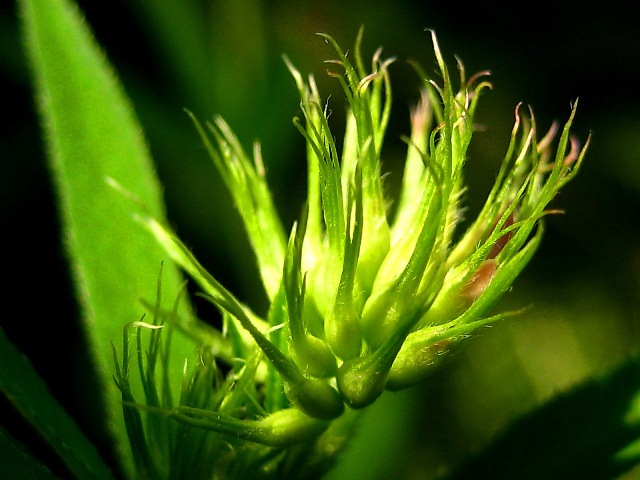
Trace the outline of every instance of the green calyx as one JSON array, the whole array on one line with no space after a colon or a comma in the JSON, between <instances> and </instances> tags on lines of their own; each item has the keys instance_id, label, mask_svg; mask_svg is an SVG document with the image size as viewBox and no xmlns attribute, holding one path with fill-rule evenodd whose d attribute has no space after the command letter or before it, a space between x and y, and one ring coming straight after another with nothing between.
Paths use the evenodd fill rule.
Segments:
<instances>
[{"instance_id":1,"label":"green calyx","mask_svg":"<svg viewBox=\"0 0 640 480\"><path fill-rule=\"evenodd\" d=\"M410 386L428 376L441 356L476 329L514 313L489 313L533 256L543 236L542 220L555 193L575 175L587 150L569 136L575 105L553 151L554 128L539 141L533 113L525 120L518 106L510 143L496 181L478 218L462 233L457 233L463 209L464 166L473 132L475 110L482 93L490 86L484 72L467 79L461 63L459 85L455 89L435 36L432 32L440 84L415 67L423 82L421 101L412 113L405 168L396 209L391 217L383 191L381 153L392 102L389 68L392 61L381 59L381 50L376 52L368 69L360 53L361 31L351 60L329 36L322 35L335 49L338 58L327 63L338 70L330 73L341 85L349 106L344 143L340 152L313 76L306 80L285 57L301 98L302 119L293 120L307 144L308 194L302 214L287 240L270 193L258 147L251 160L229 128L220 118L205 126L191 117L232 196L251 242L271 309L264 318L253 312L207 272L169 229L143 211L136 218L155 236L171 258L197 282L208 299L223 313L224 331L199 337L216 352L216 360L231 367L211 411L190 405L148 405L147 411L179 422L267 445L288 445L328 434L331 421L342 416L346 405L357 410L373 403L385 389L395 390Z\"/></svg>"}]
</instances>

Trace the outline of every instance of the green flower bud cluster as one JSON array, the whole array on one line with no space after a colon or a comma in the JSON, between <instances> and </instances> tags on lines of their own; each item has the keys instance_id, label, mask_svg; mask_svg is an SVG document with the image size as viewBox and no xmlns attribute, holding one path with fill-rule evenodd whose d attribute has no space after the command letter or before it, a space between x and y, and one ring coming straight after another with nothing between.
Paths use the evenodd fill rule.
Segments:
<instances>
[{"instance_id":1,"label":"green flower bud cluster","mask_svg":"<svg viewBox=\"0 0 640 480\"><path fill-rule=\"evenodd\" d=\"M462 64L458 62L459 86L455 89L434 33L432 37L440 81L434 81L415 65L423 84L421 100L411 115L411 135L404 138L408 151L400 193L392 216L383 192L381 154L392 102L389 68L394 59L384 60L378 50L368 69L360 54L361 31L350 59L328 35L321 36L336 49L337 59L328 62L348 101L348 113L344 140L340 153L330 127L326 103L321 97L312 75L306 80L285 57L301 98L302 117L293 122L307 142L308 196L302 213L287 239L268 187L258 145L250 159L227 124L220 117L205 126L191 116L240 213L258 263L261 279L271 305L264 318L252 312L200 265L193 255L168 228L144 213L138 217L171 256L201 287L205 296L222 311L225 332L210 336L219 360L232 366L220 398L210 410L184 405L164 409L145 408L183 423L273 447L312 441L332 426L333 420L345 415L345 404L354 410L371 404L386 389L395 390L413 385L429 374L442 353L482 326L518 312L488 314L535 253L544 231L541 220L556 192L576 174L586 151L569 135L576 104L555 143L556 125L539 140L533 113L525 117L517 106L509 147L483 209L464 233L455 231L462 221L465 158L474 130L474 117L481 94L489 87L486 71L467 78Z\"/></svg>"}]
</instances>

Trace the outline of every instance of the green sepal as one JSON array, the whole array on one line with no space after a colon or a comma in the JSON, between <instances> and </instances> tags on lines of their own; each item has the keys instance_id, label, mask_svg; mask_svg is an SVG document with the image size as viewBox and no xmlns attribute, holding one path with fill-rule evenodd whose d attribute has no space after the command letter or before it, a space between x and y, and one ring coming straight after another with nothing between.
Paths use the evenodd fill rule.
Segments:
<instances>
[{"instance_id":1,"label":"green sepal","mask_svg":"<svg viewBox=\"0 0 640 480\"><path fill-rule=\"evenodd\" d=\"M310 334L305 324L304 313L305 291L305 280L302 275L302 267L301 262L303 241L306 229L307 211L305 207L300 222L293 226L286 254L283 278L283 283L287 304L290 339L290 350L295 363L302 369L303 373L316 377L333 377L337 372L336 360L328 345L323 340Z\"/></svg>"},{"instance_id":2,"label":"green sepal","mask_svg":"<svg viewBox=\"0 0 640 480\"><path fill-rule=\"evenodd\" d=\"M421 284L421 280L427 268L433 250L442 227L437 221L442 215L442 198L439 190L434 190L428 205L428 211L411 255L399 276L379 293L375 292L370 296L364 307L361 322L363 334L369 345L376 348L383 344L391 336L412 326L407 324L413 316L409 313L415 308L416 298L422 298L426 295L416 295ZM427 296L435 296L435 292L428 291Z\"/></svg>"},{"instance_id":3,"label":"green sepal","mask_svg":"<svg viewBox=\"0 0 640 480\"><path fill-rule=\"evenodd\" d=\"M356 284L357 265L361 243L363 215L362 208L362 197L361 172L358 168L355 175L355 184L349 184L349 192L347 212L347 222L345 232L345 243L344 262L334 304L325 320L324 329L327 341L335 354L344 360L356 357L361 353L362 345L362 336L360 326L360 315L354 303Z\"/></svg>"},{"instance_id":4,"label":"green sepal","mask_svg":"<svg viewBox=\"0 0 640 480\"><path fill-rule=\"evenodd\" d=\"M347 130L348 135L345 139L345 151L355 151L356 155L343 159L343 170L350 172L355 172L355 166L350 166L348 161L355 162L362 168L363 201L363 230L358 267L358 279L365 290L370 291L376 273L389 248L390 240L390 231L386 216L386 204L384 200L380 168L380 153L392 100L387 67L393 60L379 61L379 54L374 57L374 72L369 74L354 67L334 39L327 35L319 34L333 46L338 56L338 60L328 61L344 68L344 75L333 74L339 81L347 98L356 128ZM355 46L357 60L360 55L361 32ZM356 145L355 149L348 145Z\"/></svg>"}]
</instances>

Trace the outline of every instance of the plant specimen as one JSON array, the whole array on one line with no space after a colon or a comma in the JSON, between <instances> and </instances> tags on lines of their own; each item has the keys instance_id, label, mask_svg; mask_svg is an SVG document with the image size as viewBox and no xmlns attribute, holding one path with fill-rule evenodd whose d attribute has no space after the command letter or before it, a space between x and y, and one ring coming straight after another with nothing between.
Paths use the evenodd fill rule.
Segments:
<instances>
[{"instance_id":1,"label":"plant specimen","mask_svg":"<svg viewBox=\"0 0 640 480\"><path fill-rule=\"evenodd\" d=\"M205 125L190 115L240 214L253 249L270 306L265 316L256 314L209 274L171 230L138 205L137 220L154 235L170 257L198 283L203 295L222 312L223 330L200 335L200 357L194 366L187 363L179 399L173 399L165 365L171 350L171 329L180 328L179 316L152 307L154 322L130 324L137 329L136 356L145 393L144 402L131 394L128 328L116 378L123 395L124 412L139 471L156 478L175 475L283 478L309 478L322 475L344 443L358 410L374 402L386 390L399 390L424 379L443 355L478 328L518 312L490 313L494 306L532 257L544 233L541 218L552 211L546 208L559 189L575 175L587 149L569 135L576 104L555 145L556 125L540 138L532 113L524 117L518 105L511 141L493 187L479 216L461 233L455 230L462 222L465 159L474 130L474 116L482 91L490 86L484 72L467 78L461 62L455 87L433 32L432 36L439 77L432 78L416 66L423 83L422 99L413 112L402 187L392 216L383 192L381 153L392 102L389 61L377 50L368 68L361 55L361 31L350 59L329 35L321 35L336 51L337 59L328 62L348 101L347 126L341 152L331 131L327 107L311 75L307 81L285 57L300 94L303 118L293 120L307 144L308 196L300 217L287 238L268 187L258 143L249 157L225 121L218 117ZM108 182L127 195L115 178ZM147 341L142 340L143 330L149 329ZM191 461L185 460L185 450L192 453Z\"/></svg>"},{"instance_id":2,"label":"plant specimen","mask_svg":"<svg viewBox=\"0 0 640 480\"><path fill-rule=\"evenodd\" d=\"M329 101L320 94L313 76L305 78L285 56L284 62L299 93L301 115L292 122L306 144L307 199L288 235L271 194L259 143L248 153L222 117L205 123L189 112L193 125L233 199L249 238L270 308L256 313L208 272L168 225L149 158L125 99L73 8L59 0L41 3L23 0L21 6L46 129L53 173L59 185L61 210L80 294L85 303L88 337L104 387L107 421L113 428L115 454L125 477L142 478L318 478L328 471L353 433L361 412L387 390L396 391L423 381L454 348L481 327L520 313L493 309L534 255L543 237L543 216L558 212L548 207L556 194L578 172L590 140L581 147L570 131L577 106L574 102L567 122L540 135L532 112L518 104L509 145L486 201L475 219L465 218L465 162L474 131L478 102L490 85L486 71L468 77L460 61L453 76L432 32L436 71L413 64L421 83L421 99L411 112L411 130L405 138L406 157L399 196L389 199L384 188L383 148L392 106L391 60L377 50L369 62L361 53L362 30L349 54L328 35L321 36L336 51L328 72L341 86L347 106L345 138L338 140L332 132ZM57 442L69 469L79 477L111 478L93 449L63 449L63 443L83 445L82 435L73 432L74 441ZM195 320L176 265L197 283L201 295L221 312L220 328ZM131 323L139 298L143 298L145 317ZM57 429L44 421L43 437ZM59 64L72 74L63 81ZM51 417L74 423L56 411ZM42 394L21 394L22 400ZM9 381L0 377L4 392Z\"/></svg>"}]
</instances>

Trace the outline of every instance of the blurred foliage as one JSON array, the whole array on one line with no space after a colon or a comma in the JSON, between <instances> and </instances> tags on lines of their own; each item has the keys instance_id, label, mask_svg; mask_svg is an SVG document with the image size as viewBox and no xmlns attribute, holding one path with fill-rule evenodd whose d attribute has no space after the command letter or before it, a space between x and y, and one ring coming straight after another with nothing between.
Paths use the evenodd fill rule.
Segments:
<instances>
[{"instance_id":1,"label":"blurred foliage","mask_svg":"<svg viewBox=\"0 0 640 480\"><path fill-rule=\"evenodd\" d=\"M322 61L331 57L330 48L314 32L327 32L343 45L351 45L360 24L365 24L365 53L380 46L401 60L391 67L395 106L390 137L408 132L408 109L417 98L417 79L404 60L415 57L426 67L431 58L425 26L436 30L445 55L458 54L469 73L489 68L494 86L478 113L485 131L472 144L468 178L470 219L488 190L508 142L515 105L520 101L533 106L540 130L568 114L570 101L581 97L574 129L583 141L591 130L594 138L580 177L559 194L554 206L566 210L566 215L549 217L543 247L506 301L516 306L533 304L527 315L485 330L427 383L401 399L396 418L383 408L369 414L362 428L396 432L392 435L362 435L360 442L377 442L377 447L356 445L344 462L380 462L379 477L430 478L481 447L518 415L620 360L640 344L639 311L640 274L640 102L635 94L640 62L639 16L633 3L604 6L566 3L537 9L516 3L494 7L477 4L463 8L442 2L366 1L151 0L78 3L122 80L140 118L164 186L170 221L203 263L237 294L260 311L265 305L248 245L237 215L183 109L187 108L203 119L220 113L247 144L260 138L271 184L287 226L297 213L305 191L304 143L290 121L299 111L295 87L280 57L285 52L302 72L315 72L322 94L332 95L329 105L339 126L345 103L337 83L323 74ZM3 316L2 326L11 340L30 357L53 391L90 431L92 421L90 375L60 237L60 232L26 68L17 31L15 6L5 2L0 8L0 86L4 109L0 134L0 249L3 253L0 280L5 306L11 300L20 313ZM399 181L399 140L386 146L389 189ZM75 379L57 377L62 365L72 365L79 373ZM76 341L63 346L58 341L61 328ZM196 303L201 317L214 318L207 306ZM376 478L370 473L349 472L349 478ZM392 449L404 436L407 449ZM363 452L374 452L371 459L362 459ZM39 339L30 335L36 325Z\"/></svg>"}]
</instances>

